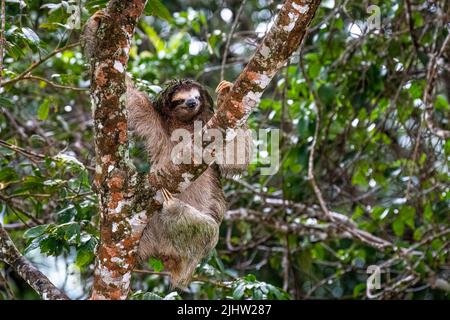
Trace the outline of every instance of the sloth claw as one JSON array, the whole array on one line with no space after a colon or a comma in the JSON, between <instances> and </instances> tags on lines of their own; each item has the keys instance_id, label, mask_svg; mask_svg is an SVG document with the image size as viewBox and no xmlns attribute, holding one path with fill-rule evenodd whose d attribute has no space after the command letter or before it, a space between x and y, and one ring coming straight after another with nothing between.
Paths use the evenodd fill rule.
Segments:
<instances>
[{"instance_id":1,"label":"sloth claw","mask_svg":"<svg viewBox=\"0 0 450 320\"><path fill-rule=\"evenodd\" d=\"M162 189L161 187L161 191L164 199L164 202L169 202L173 201L173 196L167 189L163 187Z\"/></svg>"},{"instance_id":2,"label":"sloth claw","mask_svg":"<svg viewBox=\"0 0 450 320\"><path fill-rule=\"evenodd\" d=\"M110 15L102 10L98 10L100 11L95 12L93 16L92 17L93 19L98 20L104 18L110 18Z\"/></svg>"},{"instance_id":3,"label":"sloth claw","mask_svg":"<svg viewBox=\"0 0 450 320\"><path fill-rule=\"evenodd\" d=\"M218 93L226 93L231 90L231 88L233 85L233 83L225 80L222 80L218 85L216 88L215 92Z\"/></svg>"}]
</instances>

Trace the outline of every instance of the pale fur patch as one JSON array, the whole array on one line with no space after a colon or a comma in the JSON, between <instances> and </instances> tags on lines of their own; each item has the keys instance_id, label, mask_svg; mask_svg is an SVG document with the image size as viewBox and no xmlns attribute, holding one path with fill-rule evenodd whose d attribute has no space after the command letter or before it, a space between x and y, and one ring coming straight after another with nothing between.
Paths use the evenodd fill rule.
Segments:
<instances>
[{"instance_id":1,"label":"pale fur patch","mask_svg":"<svg viewBox=\"0 0 450 320\"><path fill-rule=\"evenodd\" d=\"M192 88L189 90L184 90L178 91L173 95L172 100L172 101L179 100L186 100L190 98L200 97L200 93L198 89L196 88Z\"/></svg>"}]
</instances>

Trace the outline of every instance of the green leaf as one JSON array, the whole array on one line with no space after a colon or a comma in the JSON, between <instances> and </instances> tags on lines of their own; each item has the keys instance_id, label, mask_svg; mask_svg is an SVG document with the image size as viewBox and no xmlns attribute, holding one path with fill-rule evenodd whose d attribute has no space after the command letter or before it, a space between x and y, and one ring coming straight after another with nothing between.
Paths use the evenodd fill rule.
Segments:
<instances>
[{"instance_id":1,"label":"green leaf","mask_svg":"<svg viewBox=\"0 0 450 320\"><path fill-rule=\"evenodd\" d=\"M45 233L49 225L38 225L40 226L33 227L29 229L24 232L23 237L26 239L35 238Z\"/></svg>"},{"instance_id":2,"label":"green leaf","mask_svg":"<svg viewBox=\"0 0 450 320\"><path fill-rule=\"evenodd\" d=\"M367 188L369 185L366 178L364 168L360 167L355 171L355 172L352 178L352 184L355 185L359 185L363 187Z\"/></svg>"},{"instance_id":3,"label":"green leaf","mask_svg":"<svg viewBox=\"0 0 450 320\"><path fill-rule=\"evenodd\" d=\"M63 247L62 242L60 241L56 238L52 236L45 238L40 242L40 248L41 252L46 253L49 255L57 256L57 255L61 254Z\"/></svg>"},{"instance_id":4,"label":"green leaf","mask_svg":"<svg viewBox=\"0 0 450 320\"><path fill-rule=\"evenodd\" d=\"M6 47L8 54L12 56L14 59L18 59L24 55L24 52L20 46L16 43L6 41Z\"/></svg>"},{"instance_id":5,"label":"green leaf","mask_svg":"<svg viewBox=\"0 0 450 320\"><path fill-rule=\"evenodd\" d=\"M424 210L424 214L423 215L426 221L431 222L433 217L433 212L432 207L430 203L428 203L425 208Z\"/></svg>"},{"instance_id":6,"label":"green leaf","mask_svg":"<svg viewBox=\"0 0 450 320\"><path fill-rule=\"evenodd\" d=\"M71 222L64 224L60 225L58 229L61 229L64 235L64 240L69 241L74 241L77 243L79 243L81 230L80 225L78 222Z\"/></svg>"},{"instance_id":7,"label":"green leaf","mask_svg":"<svg viewBox=\"0 0 450 320\"><path fill-rule=\"evenodd\" d=\"M249 282L256 282L256 278L253 274L249 274L245 276L244 279Z\"/></svg>"},{"instance_id":8,"label":"green leaf","mask_svg":"<svg viewBox=\"0 0 450 320\"><path fill-rule=\"evenodd\" d=\"M318 77L320 73L321 67L322 66L318 63L311 63L309 66L308 70L308 74L310 78L314 79Z\"/></svg>"},{"instance_id":9,"label":"green leaf","mask_svg":"<svg viewBox=\"0 0 450 320\"><path fill-rule=\"evenodd\" d=\"M263 293L261 289L257 288L253 291L252 296L252 298L256 300L262 300L263 298Z\"/></svg>"},{"instance_id":10,"label":"green leaf","mask_svg":"<svg viewBox=\"0 0 450 320\"><path fill-rule=\"evenodd\" d=\"M164 268L164 264L158 259L152 257L149 262L151 267L152 267L155 272L161 272Z\"/></svg>"},{"instance_id":11,"label":"green leaf","mask_svg":"<svg viewBox=\"0 0 450 320\"><path fill-rule=\"evenodd\" d=\"M13 181L18 179L19 177L15 169L14 169L10 167L5 167L0 170L0 181L3 182L8 182Z\"/></svg>"},{"instance_id":12,"label":"green leaf","mask_svg":"<svg viewBox=\"0 0 450 320\"><path fill-rule=\"evenodd\" d=\"M24 27L21 29L23 34L27 40L31 42L32 44L37 45L40 43L40 40L38 36L32 29L25 27Z\"/></svg>"},{"instance_id":13,"label":"green leaf","mask_svg":"<svg viewBox=\"0 0 450 320\"><path fill-rule=\"evenodd\" d=\"M172 21L172 17L169 11L160 0L149 0L146 5L144 11L145 14L155 16L168 21L170 22Z\"/></svg>"},{"instance_id":14,"label":"green leaf","mask_svg":"<svg viewBox=\"0 0 450 320\"><path fill-rule=\"evenodd\" d=\"M159 37L157 33L151 26L146 24L142 24L142 27L155 48L157 52L164 50L165 46L165 42Z\"/></svg>"},{"instance_id":15,"label":"green leaf","mask_svg":"<svg viewBox=\"0 0 450 320\"><path fill-rule=\"evenodd\" d=\"M436 109L441 110L444 112L445 111L449 110L449 104L445 96L441 94L437 96L435 104Z\"/></svg>"},{"instance_id":16,"label":"green leaf","mask_svg":"<svg viewBox=\"0 0 450 320\"><path fill-rule=\"evenodd\" d=\"M218 268L220 272L224 273L225 271L225 267L222 261L218 255L216 249L213 249L211 254L214 262L216 263L217 267Z\"/></svg>"},{"instance_id":17,"label":"green leaf","mask_svg":"<svg viewBox=\"0 0 450 320\"><path fill-rule=\"evenodd\" d=\"M37 113L38 117L39 120L43 121L47 119L49 113L50 105L50 101L49 99L45 99L43 103L39 106Z\"/></svg>"},{"instance_id":18,"label":"green leaf","mask_svg":"<svg viewBox=\"0 0 450 320\"><path fill-rule=\"evenodd\" d=\"M48 236L45 234L43 235L42 235L33 239L29 245L25 248L24 253L26 254L33 250L34 250L40 247L41 241L42 241Z\"/></svg>"},{"instance_id":19,"label":"green leaf","mask_svg":"<svg viewBox=\"0 0 450 320\"><path fill-rule=\"evenodd\" d=\"M321 85L319 89L318 90L318 94L320 98L326 105L330 105L334 100L336 95L336 90L334 86L333 85L325 84L326 85Z\"/></svg>"},{"instance_id":20,"label":"green leaf","mask_svg":"<svg viewBox=\"0 0 450 320\"><path fill-rule=\"evenodd\" d=\"M78 250L75 263L78 267L82 267L90 263L94 258L94 253L91 251L83 248L83 249Z\"/></svg>"},{"instance_id":21,"label":"green leaf","mask_svg":"<svg viewBox=\"0 0 450 320\"><path fill-rule=\"evenodd\" d=\"M405 227L404 228L404 223L401 218L397 218L392 225L393 230L396 235L396 236L400 237L403 236Z\"/></svg>"},{"instance_id":22,"label":"green leaf","mask_svg":"<svg viewBox=\"0 0 450 320\"><path fill-rule=\"evenodd\" d=\"M244 283L240 283L234 290L232 294L232 295L235 300L238 300L242 298L244 294L245 290L245 285Z\"/></svg>"},{"instance_id":23,"label":"green leaf","mask_svg":"<svg viewBox=\"0 0 450 320\"><path fill-rule=\"evenodd\" d=\"M147 293L143 294L141 299L144 300L163 300L163 298L156 294L151 292L145 292Z\"/></svg>"},{"instance_id":24,"label":"green leaf","mask_svg":"<svg viewBox=\"0 0 450 320\"><path fill-rule=\"evenodd\" d=\"M9 108L14 106L13 102L10 99L3 97L0 96L0 106L8 107Z\"/></svg>"},{"instance_id":25,"label":"green leaf","mask_svg":"<svg viewBox=\"0 0 450 320\"><path fill-rule=\"evenodd\" d=\"M353 290L353 297L356 298L360 295L360 293L364 291L366 289L366 285L365 283L361 283L357 285L356 285Z\"/></svg>"},{"instance_id":26,"label":"green leaf","mask_svg":"<svg viewBox=\"0 0 450 320\"><path fill-rule=\"evenodd\" d=\"M408 225L410 228L414 229L415 227L414 219L415 217L415 212L416 214L415 208L407 206L405 206L400 209L399 215L402 220L404 224Z\"/></svg>"},{"instance_id":27,"label":"green leaf","mask_svg":"<svg viewBox=\"0 0 450 320\"><path fill-rule=\"evenodd\" d=\"M267 288L268 288L270 293L276 297L276 299L281 300L287 299L288 297L287 293L285 293L281 291L276 287L270 284L267 284Z\"/></svg>"}]
</instances>

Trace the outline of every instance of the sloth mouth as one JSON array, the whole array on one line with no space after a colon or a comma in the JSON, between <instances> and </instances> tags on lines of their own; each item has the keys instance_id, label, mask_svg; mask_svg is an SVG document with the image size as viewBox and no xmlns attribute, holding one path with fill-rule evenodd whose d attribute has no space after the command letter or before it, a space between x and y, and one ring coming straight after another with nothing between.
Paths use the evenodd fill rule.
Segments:
<instances>
[{"instance_id":1,"label":"sloth mouth","mask_svg":"<svg viewBox=\"0 0 450 320\"><path fill-rule=\"evenodd\" d=\"M175 108L173 113L176 118L183 121L189 121L199 113L200 109L200 105L197 105L193 107L191 107L184 105L180 105Z\"/></svg>"}]
</instances>

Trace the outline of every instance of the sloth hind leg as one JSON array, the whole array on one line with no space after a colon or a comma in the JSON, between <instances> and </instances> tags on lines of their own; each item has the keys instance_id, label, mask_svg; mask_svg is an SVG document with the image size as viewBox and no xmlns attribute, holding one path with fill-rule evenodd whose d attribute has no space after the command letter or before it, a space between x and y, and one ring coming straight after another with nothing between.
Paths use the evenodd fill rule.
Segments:
<instances>
[{"instance_id":1,"label":"sloth hind leg","mask_svg":"<svg viewBox=\"0 0 450 320\"><path fill-rule=\"evenodd\" d=\"M185 252L187 256L200 259L209 253L217 243L219 227L216 221L207 213L205 213L180 200L173 197L167 190L163 189L162 192L165 199L160 215L164 230L167 230L167 236L176 251L181 253Z\"/></svg>"}]
</instances>

